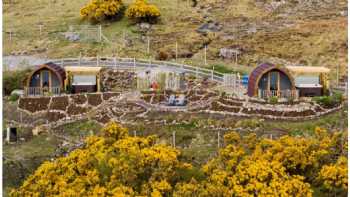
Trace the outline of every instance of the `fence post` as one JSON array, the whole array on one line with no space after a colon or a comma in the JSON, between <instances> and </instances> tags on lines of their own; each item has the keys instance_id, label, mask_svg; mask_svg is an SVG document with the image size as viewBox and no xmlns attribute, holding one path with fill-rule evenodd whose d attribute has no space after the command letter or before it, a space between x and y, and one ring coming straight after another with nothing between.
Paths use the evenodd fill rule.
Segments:
<instances>
[{"instance_id":1,"label":"fence post","mask_svg":"<svg viewBox=\"0 0 350 197\"><path fill-rule=\"evenodd\" d=\"M218 140L218 150L220 147L220 132L219 130L217 134Z\"/></svg>"},{"instance_id":2,"label":"fence post","mask_svg":"<svg viewBox=\"0 0 350 197\"><path fill-rule=\"evenodd\" d=\"M214 79L214 66L213 66L211 74L212 82Z\"/></svg>"},{"instance_id":3,"label":"fence post","mask_svg":"<svg viewBox=\"0 0 350 197\"><path fill-rule=\"evenodd\" d=\"M148 35L147 37L147 54L151 53L150 52L150 39Z\"/></svg>"},{"instance_id":4,"label":"fence post","mask_svg":"<svg viewBox=\"0 0 350 197\"><path fill-rule=\"evenodd\" d=\"M115 56L114 59L114 66L117 67L117 61Z\"/></svg>"},{"instance_id":5,"label":"fence post","mask_svg":"<svg viewBox=\"0 0 350 197\"><path fill-rule=\"evenodd\" d=\"M136 71L136 58L134 56L133 63L134 71Z\"/></svg>"},{"instance_id":6,"label":"fence post","mask_svg":"<svg viewBox=\"0 0 350 197\"><path fill-rule=\"evenodd\" d=\"M206 67L207 64L207 45L205 45L204 54L204 63Z\"/></svg>"},{"instance_id":7,"label":"fence post","mask_svg":"<svg viewBox=\"0 0 350 197\"><path fill-rule=\"evenodd\" d=\"M173 131L173 147L176 148L175 139L175 137L176 131Z\"/></svg>"},{"instance_id":8,"label":"fence post","mask_svg":"<svg viewBox=\"0 0 350 197\"><path fill-rule=\"evenodd\" d=\"M99 25L99 42L103 41L102 40L102 27L103 26Z\"/></svg>"},{"instance_id":9,"label":"fence post","mask_svg":"<svg viewBox=\"0 0 350 197\"><path fill-rule=\"evenodd\" d=\"M81 60L82 56L80 51L79 58L79 66L81 66Z\"/></svg>"},{"instance_id":10,"label":"fence post","mask_svg":"<svg viewBox=\"0 0 350 197\"><path fill-rule=\"evenodd\" d=\"M176 48L175 46L176 50L175 49L176 53L176 58L175 56L176 59L175 60L177 63L178 55L178 42L176 40Z\"/></svg>"},{"instance_id":11,"label":"fence post","mask_svg":"<svg viewBox=\"0 0 350 197\"><path fill-rule=\"evenodd\" d=\"M99 56L95 57L97 58L96 62L97 60L97 66L101 65L100 64L99 60Z\"/></svg>"},{"instance_id":12,"label":"fence post","mask_svg":"<svg viewBox=\"0 0 350 197\"><path fill-rule=\"evenodd\" d=\"M196 66L196 79L198 79L198 66Z\"/></svg>"}]
</instances>

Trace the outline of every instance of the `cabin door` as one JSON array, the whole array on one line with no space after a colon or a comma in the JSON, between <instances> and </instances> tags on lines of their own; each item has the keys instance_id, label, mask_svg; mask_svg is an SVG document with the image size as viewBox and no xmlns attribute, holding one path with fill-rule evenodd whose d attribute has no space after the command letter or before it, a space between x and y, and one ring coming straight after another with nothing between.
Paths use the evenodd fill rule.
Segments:
<instances>
[{"instance_id":1,"label":"cabin door","mask_svg":"<svg viewBox=\"0 0 350 197\"><path fill-rule=\"evenodd\" d=\"M279 89L279 72L273 71L275 72L271 72L270 75L270 85L269 90L272 91L278 91Z\"/></svg>"},{"instance_id":2,"label":"cabin door","mask_svg":"<svg viewBox=\"0 0 350 197\"><path fill-rule=\"evenodd\" d=\"M50 76L49 71L45 70L43 71L42 72L42 82L41 86L44 88L49 88L50 86Z\"/></svg>"}]
</instances>

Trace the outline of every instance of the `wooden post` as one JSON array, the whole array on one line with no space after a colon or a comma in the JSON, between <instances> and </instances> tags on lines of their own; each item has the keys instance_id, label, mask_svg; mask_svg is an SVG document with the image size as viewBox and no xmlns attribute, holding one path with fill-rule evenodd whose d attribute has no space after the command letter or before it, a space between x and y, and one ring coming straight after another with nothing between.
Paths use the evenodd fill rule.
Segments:
<instances>
[{"instance_id":1,"label":"wooden post","mask_svg":"<svg viewBox=\"0 0 350 197\"><path fill-rule=\"evenodd\" d=\"M39 35L40 37L42 33L42 29L43 25L41 24L39 24Z\"/></svg>"},{"instance_id":2,"label":"wooden post","mask_svg":"<svg viewBox=\"0 0 350 197\"><path fill-rule=\"evenodd\" d=\"M79 66L81 66L81 61L82 55L80 51L79 58Z\"/></svg>"},{"instance_id":3,"label":"wooden post","mask_svg":"<svg viewBox=\"0 0 350 197\"><path fill-rule=\"evenodd\" d=\"M213 67L212 71L211 75L213 75L211 77L213 82L214 78L214 69L215 69L213 65L212 69Z\"/></svg>"},{"instance_id":4,"label":"wooden post","mask_svg":"<svg viewBox=\"0 0 350 197\"><path fill-rule=\"evenodd\" d=\"M12 41L12 33L13 33L11 29L9 32L9 40Z\"/></svg>"},{"instance_id":5,"label":"wooden post","mask_svg":"<svg viewBox=\"0 0 350 197\"><path fill-rule=\"evenodd\" d=\"M176 54L175 55L176 57L175 58L176 62L178 58L178 42L176 40L176 45L175 50Z\"/></svg>"},{"instance_id":6,"label":"wooden post","mask_svg":"<svg viewBox=\"0 0 350 197\"><path fill-rule=\"evenodd\" d=\"M173 131L173 139L172 137L173 141L173 147L176 148L175 139L176 131Z\"/></svg>"},{"instance_id":7,"label":"wooden post","mask_svg":"<svg viewBox=\"0 0 350 197\"><path fill-rule=\"evenodd\" d=\"M95 57L98 59L96 59L97 63L97 67L98 66L100 65L99 56Z\"/></svg>"},{"instance_id":8,"label":"wooden post","mask_svg":"<svg viewBox=\"0 0 350 197\"><path fill-rule=\"evenodd\" d=\"M235 59L236 67L238 64L238 55L236 50L235 52Z\"/></svg>"},{"instance_id":9,"label":"wooden post","mask_svg":"<svg viewBox=\"0 0 350 197\"><path fill-rule=\"evenodd\" d=\"M147 38L147 54L150 54L150 39L148 35Z\"/></svg>"},{"instance_id":10,"label":"wooden post","mask_svg":"<svg viewBox=\"0 0 350 197\"><path fill-rule=\"evenodd\" d=\"M204 52L204 64L206 67L207 63L207 45L205 45Z\"/></svg>"},{"instance_id":11,"label":"wooden post","mask_svg":"<svg viewBox=\"0 0 350 197\"><path fill-rule=\"evenodd\" d=\"M117 67L117 61L115 56L114 59L114 66Z\"/></svg>"},{"instance_id":12,"label":"wooden post","mask_svg":"<svg viewBox=\"0 0 350 197\"><path fill-rule=\"evenodd\" d=\"M336 73L337 81L336 84L338 88L339 86L339 64L337 64L337 68Z\"/></svg>"},{"instance_id":13,"label":"wooden post","mask_svg":"<svg viewBox=\"0 0 350 197\"><path fill-rule=\"evenodd\" d=\"M218 144L217 145L219 150L220 146L220 132L219 130L217 134L218 140Z\"/></svg>"},{"instance_id":14,"label":"wooden post","mask_svg":"<svg viewBox=\"0 0 350 197\"><path fill-rule=\"evenodd\" d=\"M136 58L134 56L133 63L134 71L136 71Z\"/></svg>"},{"instance_id":15,"label":"wooden post","mask_svg":"<svg viewBox=\"0 0 350 197\"><path fill-rule=\"evenodd\" d=\"M137 135L137 131L135 129L134 131L134 137L138 136Z\"/></svg>"},{"instance_id":16,"label":"wooden post","mask_svg":"<svg viewBox=\"0 0 350 197\"><path fill-rule=\"evenodd\" d=\"M10 142L10 127L7 127L6 134L6 142Z\"/></svg>"},{"instance_id":17,"label":"wooden post","mask_svg":"<svg viewBox=\"0 0 350 197\"><path fill-rule=\"evenodd\" d=\"M124 29L123 31L123 44L125 48L126 46L126 33Z\"/></svg>"},{"instance_id":18,"label":"wooden post","mask_svg":"<svg viewBox=\"0 0 350 197\"><path fill-rule=\"evenodd\" d=\"M103 41L102 40L102 27L103 26L99 25L99 42Z\"/></svg>"}]
</instances>

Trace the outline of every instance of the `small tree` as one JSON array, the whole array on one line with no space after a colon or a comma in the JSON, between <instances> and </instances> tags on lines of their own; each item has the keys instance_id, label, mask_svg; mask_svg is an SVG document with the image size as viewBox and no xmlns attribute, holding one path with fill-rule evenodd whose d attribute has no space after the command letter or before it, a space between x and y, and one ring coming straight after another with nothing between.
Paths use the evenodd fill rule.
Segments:
<instances>
[{"instance_id":1,"label":"small tree","mask_svg":"<svg viewBox=\"0 0 350 197\"><path fill-rule=\"evenodd\" d=\"M145 22L154 23L160 16L160 12L158 8L154 5L148 4L149 3L145 0L136 0L133 4L129 6L126 12L126 16L133 20L137 21L138 22Z\"/></svg>"},{"instance_id":2,"label":"small tree","mask_svg":"<svg viewBox=\"0 0 350 197\"><path fill-rule=\"evenodd\" d=\"M122 11L124 7L122 0L91 0L89 4L85 5L80 11L80 14L83 19L87 19L91 21L96 22L117 17Z\"/></svg>"}]
</instances>

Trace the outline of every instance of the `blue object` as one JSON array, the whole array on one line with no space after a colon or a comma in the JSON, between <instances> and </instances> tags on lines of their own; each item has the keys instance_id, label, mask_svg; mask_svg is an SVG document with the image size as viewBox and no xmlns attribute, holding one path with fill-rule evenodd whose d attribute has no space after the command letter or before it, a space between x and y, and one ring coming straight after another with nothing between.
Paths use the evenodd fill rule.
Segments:
<instances>
[{"instance_id":1,"label":"blue object","mask_svg":"<svg viewBox=\"0 0 350 197\"><path fill-rule=\"evenodd\" d=\"M168 105L170 106L174 106L176 103L176 99L175 95L170 95L169 99L168 100Z\"/></svg>"},{"instance_id":2,"label":"blue object","mask_svg":"<svg viewBox=\"0 0 350 197\"><path fill-rule=\"evenodd\" d=\"M246 86L248 85L249 77L249 75L243 75L242 78L242 84Z\"/></svg>"}]
</instances>

